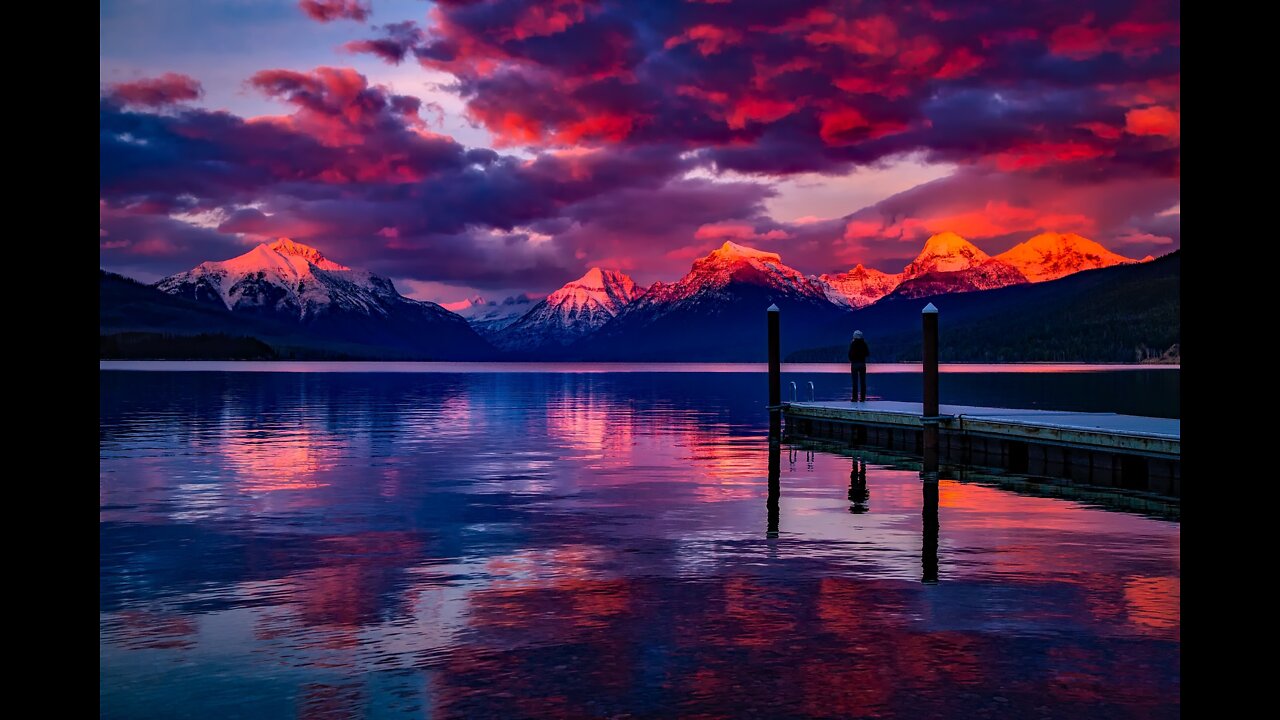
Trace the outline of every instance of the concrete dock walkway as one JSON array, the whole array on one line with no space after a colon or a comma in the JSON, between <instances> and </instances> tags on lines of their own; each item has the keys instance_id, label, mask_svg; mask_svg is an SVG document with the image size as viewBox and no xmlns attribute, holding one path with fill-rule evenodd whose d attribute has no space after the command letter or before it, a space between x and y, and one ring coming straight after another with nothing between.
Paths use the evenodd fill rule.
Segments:
<instances>
[{"instance_id":1,"label":"concrete dock walkway","mask_svg":"<svg viewBox=\"0 0 1280 720\"><path fill-rule=\"evenodd\" d=\"M1137 489L1150 489L1167 495L1180 496L1180 419L1140 417L1120 414L940 405L938 418L942 454L946 462L989 467ZM871 444L915 452L923 451L922 403L890 401L823 401L781 403L789 434L843 440L855 444Z\"/></svg>"},{"instance_id":2,"label":"concrete dock walkway","mask_svg":"<svg viewBox=\"0 0 1280 720\"><path fill-rule=\"evenodd\" d=\"M1180 420L1123 415L1114 413L1091 413L1047 410L1013 409L952 405L940 405L941 428L952 431L1046 441L1057 441L1065 444L1125 450L1176 458L1180 455ZM877 424L921 427L922 403L890 401L869 401L861 402L822 401L784 403L784 415Z\"/></svg>"}]
</instances>

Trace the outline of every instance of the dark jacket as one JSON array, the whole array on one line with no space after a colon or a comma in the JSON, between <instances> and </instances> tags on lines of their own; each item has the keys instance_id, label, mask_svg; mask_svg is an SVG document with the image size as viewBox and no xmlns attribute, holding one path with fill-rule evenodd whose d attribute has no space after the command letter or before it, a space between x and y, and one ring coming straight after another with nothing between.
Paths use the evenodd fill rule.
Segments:
<instances>
[{"instance_id":1,"label":"dark jacket","mask_svg":"<svg viewBox=\"0 0 1280 720\"><path fill-rule=\"evenodd\" d=\"M850 363L866 363L869 354L869 347L863 338L857 338L852 341L849 347L848 356Z\"/></svg>"}]
</instances>

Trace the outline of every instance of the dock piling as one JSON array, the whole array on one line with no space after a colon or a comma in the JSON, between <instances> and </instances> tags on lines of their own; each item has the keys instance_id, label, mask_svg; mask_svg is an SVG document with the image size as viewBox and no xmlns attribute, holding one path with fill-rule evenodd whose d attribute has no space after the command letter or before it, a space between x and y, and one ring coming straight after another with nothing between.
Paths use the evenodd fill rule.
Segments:
<instances>
[{"instance_id":1,"label":"dock piling","mask_svg":"<svg viewBox=\"0 0 1280 720\"><path fill-rule=\"evenodd\" d=\"M781 405L780 354L780 311L776 304L771 304L767 310L768 334L768 345L769 405L772 410Z\"/></svg>"},{"instance_id":2,"label":"dock piling","mask_svg":"<svg viewBox=\"0 0 1280 720\"><path fill-rule=\"evenodd\" d=\"M938 471L939 373L938 340L938 308L932 303L928 303L922 311L923 392L922 418L924 466L925 473L933 473L935 478Z\"/></svg>"}]
</instances>

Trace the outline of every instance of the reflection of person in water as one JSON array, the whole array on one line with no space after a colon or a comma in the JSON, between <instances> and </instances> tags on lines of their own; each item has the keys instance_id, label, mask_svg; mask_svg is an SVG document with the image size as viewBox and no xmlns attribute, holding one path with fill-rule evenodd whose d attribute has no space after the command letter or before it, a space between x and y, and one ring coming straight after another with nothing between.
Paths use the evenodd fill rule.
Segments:
<instances>
[{"instance_id":1,"label":"reflection of person in water","mask_svg":"<svg viewBox=\"0 0 1280 720\"><path fill-rule=\"evenodd\" d=\"M869 492L866 479L866 463L861 457L853 458L848 497L851 503L850 512L856 514L866 513L868 509Z\"/></svg>"}]
</instances>

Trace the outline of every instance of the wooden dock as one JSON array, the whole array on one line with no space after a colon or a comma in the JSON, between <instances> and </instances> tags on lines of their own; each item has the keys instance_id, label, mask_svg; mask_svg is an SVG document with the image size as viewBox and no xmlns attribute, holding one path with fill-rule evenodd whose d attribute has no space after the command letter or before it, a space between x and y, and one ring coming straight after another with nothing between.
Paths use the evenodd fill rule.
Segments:
<instances>
[{"instance_id":1,"label":"wooden dock","mask_svg":"<svg viewBox=\"0 0 1280 720\"><path fill-rule=\"evenodd\" d=\"M1180 497L1180 420L1114 414L941 405L938 412L939 452L942 462L1059 478L1103 486L1149 491L1170 496ZM788 435L839 440L919 453L924 452L923 404L889 401L847 402L783 402L782 407Z\"/></svg>"}]
</instances>

